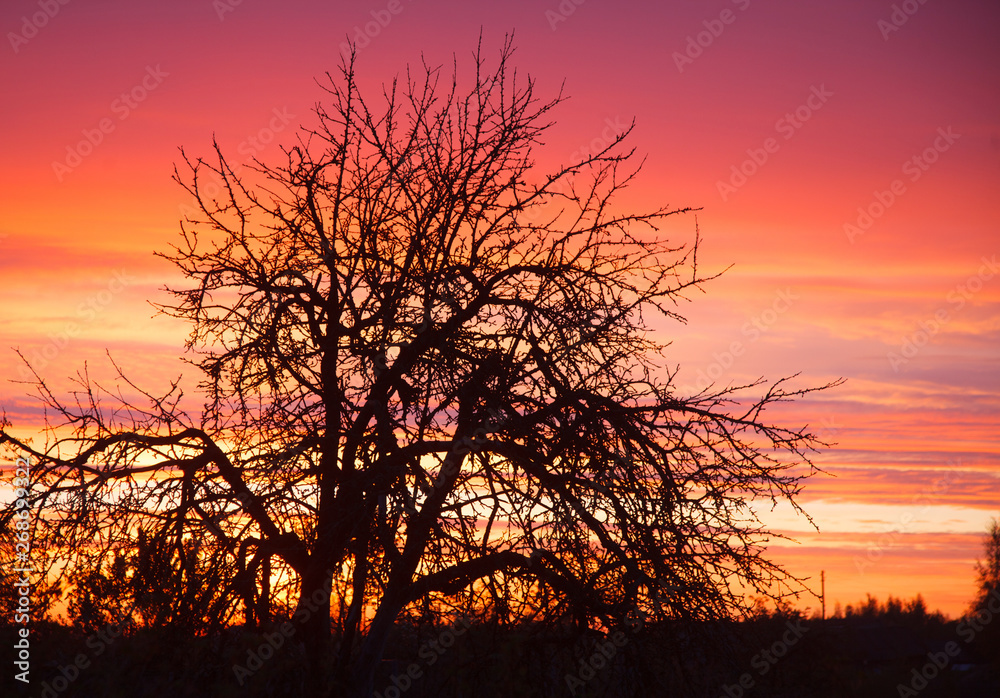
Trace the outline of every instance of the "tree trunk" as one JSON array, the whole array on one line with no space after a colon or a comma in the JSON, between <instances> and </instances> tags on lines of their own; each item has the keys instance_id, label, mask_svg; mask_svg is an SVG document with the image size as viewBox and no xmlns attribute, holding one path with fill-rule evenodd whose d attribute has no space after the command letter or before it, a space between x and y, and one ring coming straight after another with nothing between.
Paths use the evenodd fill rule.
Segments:
<instances>
[{"instance_id":1,"label":"tree trunk","mask_svg":"<svg viewBox=\"0 0 1000 698\"><path fill-rule=\"evenodd\" d=\"M307 662L309 695L318 697L326 694L330 640L330 609L332 573L324 569L315 561L311 560L301 581L299 599L293 617L293 623L297 634L305 649Z\"/></svg>"},{"instance_id":2,"label":"tree trunk","mask_svg":"<svg viewBox=\"0 0 1000 698\"><path fill-rule=\"evenodd\" d=\"M350 682L351 698L372 698L374 691L374 677L376 670L382 659L388 636L394 625L396 618L403 605L394 601L383 601L378 610L364 638L359 656L351 665Z\"/></svg>"}]
</instances>

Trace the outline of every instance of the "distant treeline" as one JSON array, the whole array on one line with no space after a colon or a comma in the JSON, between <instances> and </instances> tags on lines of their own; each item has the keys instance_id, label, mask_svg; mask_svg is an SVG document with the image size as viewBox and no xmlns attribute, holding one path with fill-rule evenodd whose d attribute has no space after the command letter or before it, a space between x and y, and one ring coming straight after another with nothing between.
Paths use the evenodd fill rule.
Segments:
<instances>
[{"instance_id":1,"label":"distant treeline","mask_svg":"<svg viewBox=\"0 0 1000 698\"><path fill-rule=\"evenodd\" d=\"M1000 651L983 626L968 625L969 619L948 621L939 612L929 612L920 596L907 601L891 597L882 603L872 596L838 610L825 621L788 608L758 609L753 617L740 621L649 623L638 617L627 618L617 627L601 630L533 625L505 625L457 620L448 623L400 624L394 633L374 686L378 698L563 697L688 696L692 698L808 697L823 698L912 695L928 698L962 695L973 698L999 695ZM39 623L32 632L31 695L154 698L192 695L233 696L304 696L305 655L284 623L276 622L254 629L236 627L201 636L174 628L135 628L125 624L93 633L52 623ZM331 677L331 695L340 695ZM1 652L8 655L11 643L4 643ZM13 657L1 657L8 667Z\"/></svg>"}]
</instances>

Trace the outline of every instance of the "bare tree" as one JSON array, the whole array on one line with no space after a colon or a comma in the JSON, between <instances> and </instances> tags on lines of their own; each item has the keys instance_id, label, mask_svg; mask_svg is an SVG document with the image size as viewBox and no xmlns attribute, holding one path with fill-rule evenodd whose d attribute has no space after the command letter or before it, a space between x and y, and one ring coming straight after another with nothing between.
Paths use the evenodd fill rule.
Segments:
<instances>
[{"instance_id":1,"label":"bare tree","mask_svg":"<svg viewBox=\"0 0 1000 698\"><path fill-rule=\"evenodd\" d=\"M331 588L337 589L335 666L358 694L367 696L390 629L403 612L461 610L500 620L539 618L614 619L635 606L654 617L717 617L742 612L747 589L778 598L795 582L761 553L765 530L750 505L755 498L795 502L817 441L806 429L771 425L763 413L769 405L810 392L779 381L678 395L647 322L656 315L683 322L676 304L704 281L697 272L697 245L670 245L657 226L688 208L624 213L614 199L639 171L622 133L602 151L539 176L532 155L563 96L540 100L533 81L513 70L508 40L494 69L477 49L471 85L426 64L385 86L379 99L361 95L352 58L323 85L329 99L277 165L256 164L238 173L216 144L212 159L184 159L175 179L196 199L198 212L182 223L182 241L165 256L191 281L160 308L193 324L188 346L208 401L197 417L180 410L178 385L140 405L112 395L115 409L84 374L76 401L61 403L39 379L41 394L56 416L48 447L36 450L4 433L3 438L40 461L36 505L51 513L37 534L74 563L96 565L141 533L176 574L169 587L179 593L202 576L215 582L196 610L209 622L228 623L240 609L247 620L265 619L283 602L318 666L331 631Z\"/></svg>"}]
</instances>

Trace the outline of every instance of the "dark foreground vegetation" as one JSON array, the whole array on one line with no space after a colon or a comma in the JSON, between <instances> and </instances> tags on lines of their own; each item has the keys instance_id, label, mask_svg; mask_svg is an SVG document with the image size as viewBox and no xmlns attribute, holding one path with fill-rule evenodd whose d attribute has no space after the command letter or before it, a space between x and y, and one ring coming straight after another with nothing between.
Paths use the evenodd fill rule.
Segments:
<instances>
[{"instance_id":1,"label":"dark foreground vegetation","mask_svg":"<svg viewBox=\"0 0 1000 698\"><path fill-rule=\"evenodd\" d=\"M921 603L890 601L882 605L870 599L837 618L808 619L795 612L763 614L745 622L647 624L638 616L607 632L490 626L459 621L447 626L400 626L394 633L376 678L374 695L382 698L550 696L689 696L693 698L895 696L992 698L1000 694L1000 651L991 612L951 622L926 611ZM306 696L306 658L301 645L283 635L280 623L265 629L232 628L218 635L196 637L166 628L133 630L108 626L90 634L56 624L38 624L32 631L31 687L23 695L149 698L191 696ZM4 642L3 665L12 667L12 643Z\"/></svg>"}]
</instances>

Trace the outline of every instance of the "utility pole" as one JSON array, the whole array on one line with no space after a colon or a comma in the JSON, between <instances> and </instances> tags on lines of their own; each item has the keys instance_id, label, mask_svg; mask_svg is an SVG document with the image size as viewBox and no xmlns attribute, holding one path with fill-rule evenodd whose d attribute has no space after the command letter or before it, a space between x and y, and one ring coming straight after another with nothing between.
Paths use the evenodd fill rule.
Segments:
<instances>
[{"instance_id":1,"label":"utility pole","mask_svg":"<svg viewBox=\"0 0 1000 698\"><path fill-rule=\"evenodd\" d=\"M825 571L821 570L821 619L825 621Z\"/></svg>"}]
</instances>

